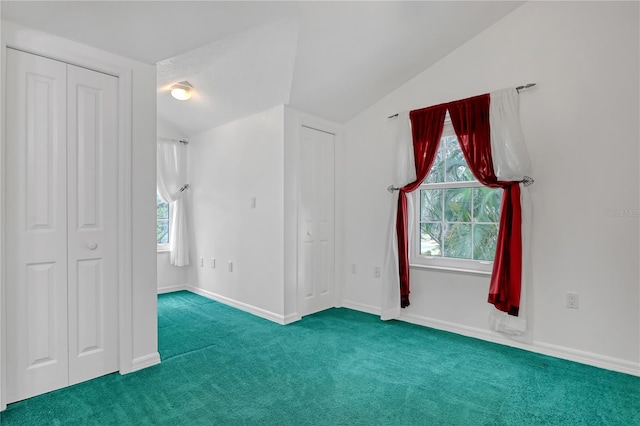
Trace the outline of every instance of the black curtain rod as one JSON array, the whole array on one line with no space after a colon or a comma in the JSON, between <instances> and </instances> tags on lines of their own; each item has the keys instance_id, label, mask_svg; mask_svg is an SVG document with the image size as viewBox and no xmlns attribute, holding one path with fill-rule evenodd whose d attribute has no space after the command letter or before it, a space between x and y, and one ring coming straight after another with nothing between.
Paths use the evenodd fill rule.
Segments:
<instances>
[{"instance_id":1,"label":"black curtain rod","mask_svg":"<svg viewBox=\"0 0 640 426\"><path fill-rule=\"evenodd\" d=\"M537 85L535 84L537 83L527 83L529 84L522 85L515 88L518 93L522 90L530 88ZM388 119L394 118L398 117L399 113L396 113L396 114L389 116Z\"/></svg>"},{"instance_id":2,"label":"black curtain rod","mask_svg":"<svg viewBox=\"0 0 640 426\"><path fill-rule=\"evenodd\" d=\"M519 94L520 90L531 88L531 87L536 86L536 83L528 83L528 84L520 86L517 86L516 89Z\"/></svg>"}]
</instances>

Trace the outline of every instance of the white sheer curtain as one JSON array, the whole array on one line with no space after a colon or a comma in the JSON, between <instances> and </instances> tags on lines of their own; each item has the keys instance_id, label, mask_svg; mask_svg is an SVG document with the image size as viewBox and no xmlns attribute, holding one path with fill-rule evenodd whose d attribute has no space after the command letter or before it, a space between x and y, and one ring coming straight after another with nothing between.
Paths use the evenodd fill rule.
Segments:
<instances>
[{"instance_id":1,"label":"white sheer curtain","mask_svg":"<svg viewBox=\"0 0 640 426\"><path fill-rule=\"evenodd\" d=\"M398 191L394 191L392 197L387 244L387 250L382 287L381 303L382 307L381 320L399 319L401 313L398 256L398 247L396 229L396 223L398 196ZM409 111L399 113L397 119L389 121L392 128L390 132L395 147L396 157L394 164L393 179L393 186L397 188L414 181L416 177ZM409 235L413 235L413 219L412 197L408 197L409 217Z\"/></svg>"},{"instance_id":2,"label":"white sheer curtain","mask_svg":"<svg viewBox=\"0 0 640 426\"><path fill-rule=\"evenodd\" d=\"M186 183L186 146L170 139L158 138L157 145L157 193L166 202L170 204L171 216L169 241L170 247L170 263L177 266L184 266L189 265L189 249L184 195L186 191L180 191Z\"/></svg>"},{"instance_id":3,"label":"white sheer curtain","mask_svg":"<svg viewBox=\"0 0 640 426\"><path fill-rule=\"evenodd\" d=\"M531 165L522 130L519 117L519 96L516 88L507 88L490 93L490 112L491 146L494 169L497 178L502 181L518 181L531 173ZM530 343L532 338L531 331L527 323L531 300L528 296L529 284L531 280L530 237L531 233L531 215L532 211L528 188L521 185L522 233L522 275L520 304L518 317L511 316L492 307L490 315L490 325L493 330L503 333L513 339Z\"/></svg>"}]
</instances>

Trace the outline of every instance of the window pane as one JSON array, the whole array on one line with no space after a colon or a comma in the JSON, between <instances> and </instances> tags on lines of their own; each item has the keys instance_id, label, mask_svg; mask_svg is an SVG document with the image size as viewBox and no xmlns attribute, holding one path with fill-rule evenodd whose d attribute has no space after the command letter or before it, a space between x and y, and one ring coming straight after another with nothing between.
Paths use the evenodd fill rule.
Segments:
<instances>
[{"instance_id":1,"label":"window pane","mask_svg":"<svg viewBox=\"0 0 640 426\"><path fill-rule=\"evenodd\" d=\"M169 244L169 223L168 219L158 219L157 224L157 244Z\"/></svg>"},{"instance_id":2,"label":"window pane","mask_svg":"<svg viewBox=\"0 0 640 426\"><path fill-rule=\"evenodd\" d=\"M441 224L439 223L421 223L420 255L427 256L441 256Z\"/></svg>"},{"instance_id":3,"label":"window pane","mask_svg":"<svg viewBox=\"0 0 640 426\"><path fill-rule=\"evenodd\" d=\"M445 221L450 222L471 222L471 200L472 188L454 188L444 190L444 209Z\"/></svg>"},{"instance_id":4,"label":"window pane","mask_svg":"<svg viewBox=\"0 0 640 426\"><path fill-rule=\"evenodd\" d=\"M443 149L444 143L441 141L437 154L431 169L425 181L427 183L437 183L444 182L444 166L445 168L443 153Z\"/></svg>"},{"instance_id":5,"label":"window pane","mask_svg":"<svg viewBox=\"0 0 640 426\"><path fill-rule=\"evenodd\" d=\"M493 261L494 259L498 233L498 226L493 224L475 225L473 231L474 259Z\"/></svg>"},{"instance_id":6,"label":"window pane","mask_svg":"<svg viewBox=\"0 0 640 426\"><path fill-rule=\"evenodd\" d=\"M420 193L420 217L421 215L420 221L442 221L442 190L438 189L436 190L421 190Z\"/></svg>"},{"instance_id":7,"label":"window pane","mask_svg":"<svg viewBox=\"0 0 640 426\"><path fill-rule=\"evenodd\" d=\"M471 257L471 224L445 224L443 233L444 247L444 256L447 257L470 259Z\"/></svg>"},{"instance_id":8,"label":"window pane","mask_svg":"<svg viewBox=\"0 0 640 426\"><path fill-rule=\"evenodd\" d=\"M445 148L444 150L446 159L445 182L473 181L477 180L473 176L467 164L456 138L454 137L448 137L443 141Z\"/></svg>"},{"instance_id":9,"label":"window pane","mask_svg":"<svg viewBox=\"0 0 640 426\"><path fill-rule=\"evenodd\" d=\"M157 195L157 244L169 244L169 204L165 202Z\"/></svg>"},{"instance_id":10,"label":"window pane","mask_svg":"<svg viewBox=\"0 0 640 426\"><path fill-rule=\"evenodd\" d=\"M158 195L157 198L157 218L160 219L168 219L169 217L169 207L168 203L164 202Z\"/></svg>"},{"instance_id":11,"label":"window pane","mask_svg":"<svg viewBox=\"0 0 640 426\"><path fill-rule=\"evenodd\" d=\"M444 188L421 189L419 194L420 200L420 255L438 257L490 261L494 259L499 225L502 190L479 186L475 183L472 187ZM451 186L462 186L467 184L459 182L477 182L470 170L457 140L456 136L446 136L442 138L432 169L424 183L428 184L445 183L459 183Z\"/></svg>"},{"instance_id":12,"label":"window pane","mask_svg":"<svg viewBox=\"0 0 640 426\"><path fill-rule=\"evenodd\" d=\"M477 187L473 189L473 210L474 222L494 222L498 223L500 218L500 209L502 193L501 189L497 189L486 187Z\"/></svg>"}]
</instances>

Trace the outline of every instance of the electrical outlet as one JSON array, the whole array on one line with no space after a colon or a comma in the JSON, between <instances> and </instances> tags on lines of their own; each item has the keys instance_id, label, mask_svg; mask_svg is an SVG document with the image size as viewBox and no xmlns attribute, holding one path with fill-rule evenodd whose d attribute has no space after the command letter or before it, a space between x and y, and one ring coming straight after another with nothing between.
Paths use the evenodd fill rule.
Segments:
<instances>
[{"instance_id":1,"label":"electrical outlet","mask_svg":"<svg viewBox=\"0 0 640 426\"><path fill-rule=\"evenodd\" d=\"M381 270L380 272L380 267L376 266L373 269L373 274L374 278L380 278Z\"/></svg>"},{"instance_id":2,"label":"electrical outlet","mask_svg":"<svg viewBox=\"0 0 640 426\"><path fill-rule=\"evenodd\" d=\"M199 257L199 266L202 267L203 267L204 263L204 261L203 257Z\"/></svg>"},{"instance_id":3,"label":"electrical outlet","mask_svg":"<svg viewBox=\"0 0 640 426\"><path fill-rule=\"evenodd\" d=\"M211 258L210 262L212 270L213 269L215 269L216 265L216 260L215 258Z\"/></svg>"},{"instance_id":4,"label":"electrical outlet","mask_svg":"<svg viewBox=\"0 0 640 426\"><path fill-rule=\"evenodd\" d=\"M351 264L351 274L356 274L356 266L355 264Z\"/></svg>"},{"instance_id":5,"label":"electrical outlet","mask_svg":"<svg viewBox=\"0 0 640 426\"><path fill-rule=\"evenodd\" d=\"M566 292L566 307L569 308L574 309L578 309L579 307L579 294L576 292Z\"/></svg>"},{"instance_id":6,"label":"electrical outlet","mask_svg":"<svg viewBox=\"0 0 640 426\"><path fill-rule=\"evenodd\" d=\"M256 197L251 197L250 202L250 208L255 209L256 207Z\"/></svg>"},{"instance_id":7,"label":"electrical outlet","mask_svg":"<svg viewBox=\"0 0 640 426\"><path fill-rule=\"evenodd\" d=\"M230 261L228 263L228 270L229 272L233 272L233 263L234 262Z\"/></svg>"}]
</instances>

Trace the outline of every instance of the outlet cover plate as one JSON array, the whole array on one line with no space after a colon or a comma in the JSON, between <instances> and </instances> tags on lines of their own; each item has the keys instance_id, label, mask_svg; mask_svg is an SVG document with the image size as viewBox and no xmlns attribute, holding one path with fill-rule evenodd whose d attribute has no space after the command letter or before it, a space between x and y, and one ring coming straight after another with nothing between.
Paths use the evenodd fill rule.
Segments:
<instances>
[{"instance_id":1,"label":"outlet cover plate","mask_svg":"<svg viewBox=\"0 0 640 426\"><path fill-rule=\"evenodd\" d=\"M566 307L572 309L578 309L579 307L579 294L576 292L566 292Z\"/></svg>"}]
</instances>

